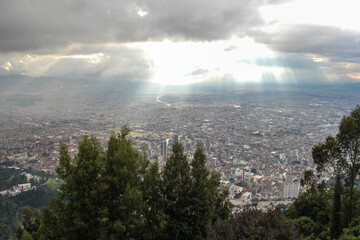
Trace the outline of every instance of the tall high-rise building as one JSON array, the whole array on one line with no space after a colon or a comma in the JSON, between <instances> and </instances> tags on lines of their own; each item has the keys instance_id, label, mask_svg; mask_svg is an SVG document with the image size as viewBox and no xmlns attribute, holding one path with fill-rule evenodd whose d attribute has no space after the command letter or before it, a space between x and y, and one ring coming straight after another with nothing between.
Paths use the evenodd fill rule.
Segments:
<instances>
[{"instance_id":1,"label":"tall high-rise building","mask_svg":"<svg viewBox=\"0 0 360 240\"><path fill-rule=\"evenodd\" d=\"M166 139L165 141L161 141L161 156L163 157L163 161L166 161L167 159L167 154L168 140Z\"/></svg>"},{"instance_id":2,"label":"tall high-rise building","mask_svg":"<svg viewBox=\"0 0 360 240\"><path fill-rule=\"evenodd\" d=\"M163 141L161 141L161 144L160 155L163 156L164 148Z\"/></svg>"},{"instance_id":3,"label":"tall high-rise building","mask_svg":"<svg viewBox=\"0 0 360 240\"><path fill-rule=\"evenodd\" d=\"M218 153L218 158L219 162L222 162L222 153L221 149Z\"/></svg>"},{"instance_id":4,"label":"tall high-rise building","mask_svg":"<svg viewBox=\"0 0 360 240\"><path fill-rule=\"evenodd\" d=\"M211 153L211 143L210 139L206 139L205 142L205 149L208 155L209 154Z\"/></svg>"},{"instance_id":5,"label":"tall high-rise building","mask_svg":"<svg viewBox=\"0 0 360 240\"><path fill-rule=\"evenodd\" d=\"M174 144L175 143L181 142L180 141L181 136L176 134L175 133L173 140L174 140Z\"/></svg>"}]
</instances>

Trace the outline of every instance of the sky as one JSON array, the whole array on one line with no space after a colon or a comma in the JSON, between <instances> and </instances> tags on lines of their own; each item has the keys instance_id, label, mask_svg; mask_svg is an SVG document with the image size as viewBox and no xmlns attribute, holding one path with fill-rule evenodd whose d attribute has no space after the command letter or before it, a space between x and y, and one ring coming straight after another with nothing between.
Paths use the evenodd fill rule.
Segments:
<instances>
[{"instance_id":1,"label":"sky","mask_svg":"<svg viewBox=\"0 0 360 240\"><path fill-rule=\"evenodd\" d=\"M31 77L44 77L64 79L80 79L154 82L163 84L180 85L213 81L232 81L242 83L308 83L331 82L360 82L360 16L358 12L360 1L356 0L186 0L179 1L167 0L104 0L100 1L82 0L0 0L0 76L21 75Z\"/></svg>"}]
</instances>

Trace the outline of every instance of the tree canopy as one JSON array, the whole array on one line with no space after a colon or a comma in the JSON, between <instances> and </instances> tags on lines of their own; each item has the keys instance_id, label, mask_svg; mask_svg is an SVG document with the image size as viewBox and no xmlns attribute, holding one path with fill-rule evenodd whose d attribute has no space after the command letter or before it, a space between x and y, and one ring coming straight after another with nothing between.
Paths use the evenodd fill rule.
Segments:
<instances>
[{"instance_id":1,"label":"tree canopy","mask_svg":"<svg viewBox=\"0 0 360 240\"><path fill-rule=\"evenodd\" d=\"M360 106L356 106L348 116L343 116L336 137L328 136L325 141L317 144L312 149L312 154L317 172L317 177L310 171L305 172L302 182L303 188L308 189L297 198L293 205L287 212L288 216L297 220L300 231L304 236L319 239L358 239L359 235L358 230L360 226L358 219L360 216L358 205L360 204L360 193L357 186L359 177L360 163ZM327 182L323 181L325 176L331 179Z\"/></svg>"},{"instance_id":2,"label":"tree canopy","mask_svg":"<svg viewBox=\"0 0 360 240\"><path fill-rule=\"evenodd\" d=\"M56 170L63 182L58 197L51 199L48 206L44 208L41 215L27 211L23 221L23 231L19 233L19 238L32 239L179 239L205 239L207 235L206 226L212 223L219 218L227 219L231 212L226 190L220 189L220 178L218 173L212 172L205 167L206 161L206 156L201 148L197 148L193 159L189 161L181 143L174 143L171 155L160 171L158 162L150 163L146 156L135 149L127 136L130 132L127 127L123 127L121 133L112 133L105 151L96 139L85 136L79 143L78 152L75 157L71 157L68 147L63 143L60 148L59 166ZM28 224L35 220L38 225Z\"/></svg>"}]
</instances>

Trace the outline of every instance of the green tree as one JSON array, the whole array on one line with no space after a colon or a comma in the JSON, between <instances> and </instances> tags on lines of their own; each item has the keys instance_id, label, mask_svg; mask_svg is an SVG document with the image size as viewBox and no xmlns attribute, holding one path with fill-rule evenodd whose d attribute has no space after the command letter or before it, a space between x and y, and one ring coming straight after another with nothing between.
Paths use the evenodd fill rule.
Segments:
<instances>
[{"instance_id":1,"label":"green tree","mask_svg":"<svg viewBox=\"0 0 360 240\"><path fill-rule=\"evenodd\" d=\"M345 228L349 225L354 215L357 211L357 207L355 195L356 193L356 189L355 187L360 168L360 107L358 104L355 109L353 109L349 116L344 116L340 124L339 129L339 133L337 134L337 138L343 152L346 158L348 163L347 174L347 183L349 187L349 197L347 202L346 200L345 211Z\"/></svg>"},{"instance_id":2,"label":"green tree","mask_svg":"<svg viewBox=\"0 0 360 240\"><path fill-rule=\"evenodd\" d=\"M79 143L79 150L74 159L72 159L66 145L62 144L60 150L60 154L59 165L56 171L64 182L60 188L60 194L59 198L52 201L50 208L44 211L44 219L43 224L48 227L52 227L59 228L59 230L47 229L42 228L40 232L42 238L53 236L56 240L62 238L59 236L54 236L54 232L61 233L67 239L97 239L100 235L99 227L102 219L101 196L98 191L101 187L101 177L104 167L104 154L99 142L94 138L90 138L86 135ZM50 233L50 236L45 235Z\"/></svg>"},{"instance_id":3,"label":"green tree","mask_svg":"<svg viewBox=\"0 0 360 240\"><path fill-rule=\"evenodd\" d=\"M207 239L212 240L241 239L276 240L280 239L285 240L290 240L301 239L293 221L287 221L281 211L277 209L269 209L265 212L257 209L246 208L234 215L233 215L227 220L218 219L214 224L208 227L208 235Z\"/></svg>"},{"instance_id":4,"label":"green tree","mask_svg":"<svg viewBox=\"0 0 360 240\"><path fill-rule=\"evenodd\" d=\"M335 183L333 191L332 207L331 218L331 237L334 239L338 238L342 232L342 196L343 190L342 181L343 177L347 164L345 159L343 158L341 149L337 141L334 137L328 136L324 143L320 143L316 145L312 148L312 154L318 173L321 174L325 172L329 173L335 179Z\"/></svg>"},{"instance_id":5,"label":"green tree","mask_svg":"<svg viewBox=\"0 0 360 240\"><path fill-rule=\"evenodd\" d=\"M329 229L330 225L329 225L331 217L330 215L331 209L331 192L327 191L323 183L320 183L304 192L301 193L297 199L293 202L292 206L287 209L285 213L290 218L296 220L302 218L302 221L298 222L297 224L301 231L300 232L304 237L308 237L311 232L315 235L322 239L326 239ZM314 224L318 227L309 229L306 227L315 225ZM319 236L325 236L321 238Z\"/></svg>"},{"instance_id":6,"label":"green tree","mask_svg":"<svg viewBox=\"0 0 360 240\"><path fill-rule=\"evenodd\" d=\"M101 194L104 200L103 202L105 209L103 221L104 228L103 235L104 238L124 239L139 239L142 232L138 230L144 227L143 211L144 205L141 186L141 180L144 174L144 170L148 163L145 157L132 147L132 142L126 138L129 131L128 127L123 127L120 134L111 134L106 155L105 169L102 176L104 183L101 190Z\"/></svg>"},{"instance_id":7,"label":"green tree","mask_svg":"<svg viewBox=\"0 0 360 240\"><path fill-rule=\"evenodd\" d=\"M342 197L343 187L341 183L341 176L337 175L335 181L335 183L333 195L333 200L331 220L331 236L333 239L337 239L342 233L343 228L342 213Z\"/></svg>"},{"instance_id":8,"label":"green tree","mask_svg":"<svg viewBox=\"0 0 360 240\"><path fill-rule=\"evenodd\" d=\"M33 234L35 236L37 236L37 231L40 225L41 213L37 210L32 211L29 207L25 207L22 213L22 217L21 226L18 227L17 232L17 238L20 239L25 236L26 239Z\"/></svg>"},{"instance_id":9,"label":"green tree","mask_svg":"<svg viewBox=\"0 0 360 240\"><path fill-rule=\"evenodd\" d=\"M167 218L166 233L168 238L172 236L176 239L204 239L207 235L206 226L219 218L226 219L229 217L231 212L230 203L227 198L228 192L224 190L220 189L220 175L216 172L210 172L206 168L206 157L202 148L197 148L190 166L189 166L187 157L183 152L183 147L179 142L173 145L173 151L165 166L162 174L163 178L163 184L164 212Z\"/></svg>"},{"instance_id":10,"label":"green tree","mask_svg":"<svg viewBox=\"0 0 360 240\"><path fill-rule=\"evenodd\" d=\"M173 238L174 239L191 239L192 233L192 228L191 223L187 221L192 218L192 211L191 182L190 168L187 157L184 153L182 143L175 143L173 146L171 155L168 159L162 173L163 183L164 211L167 222L165 232L167 239Z\"/></svg>"},{"instance_id":11,"label":"green tree","mask_svg":"<svg viewBox=\"0 0 360 240\"><path fill-rule=\"evenodd\" d=\"M32 233L30 233L25 230L22 235L20 239L21 240L34 240L34 239L31 234Z\"/></svg>"},{"instance_id":12,"label":"green tree","mask_svg":"<svg viewBox=\"0 0 360 240\"><path fill-rule=\"evenodd\" d=\"M359 215L357 204L359 200L359 192L356 187L360 166L360 108L358 105L348 116L344 116L339 126L339 131L335 138L330 136L323 142L316 145L312 148L312 154L320 180L324 175L330 176L333 181L331 190L326 194L323 187L319 188L322 184L318 185L305 174L303 182L307 187L307 191L303 194L294 202L293 207L287 212L297 217L306 216L319 225L319 216L326 215L330 216L329 226L331 239L337 239L342 234L343 228L349 226L353 218ZM323 206L327 206L325 209L318 205L314 201L317 199ZM331 204L329 205L326 196L331 196ZM312 214L315 208L320 214L316 215ZM323 227L328 225L325 221L321 221ZM321 211L319 211L318 207L321 207ZM322 233L326 233L325 228ZM326 217L322 218L326 221ZM327 210L328 206L331 207Z\"/></svg>"},{"instance_id":13,"label":"green tree","mask_svg":"<svg viewBox=\"0 0 360 240\"><path fill-rule=\"evenodd\" d=\"M144 211L141 185L148 162L145 157L132 147L132 143L126 137L129 132L128 127L123 127L119 134L112 133L108 145L108 150L104 153L98 141L93 138L85 136L79 144L79 151L73 160L70 155L66 144L61 144L59 166L56 171L63 180L59 197L51 200L49 207L43 209L43 219L39 232L41 239L140 239L144 222L143 217Z\"/></svg>"},{"instance_id":14,"label":"green tree","mask_svg":"<svg viewBox=\"0 0 360 240\"><path fill-rule=\"evenodd\" d=\"M344 233L341 235L340 240L352 240L359 239L360 237L360 217L358 217L354 219L353 220L350 224L349 227L344 229Z\"/></svg>"},{"instance_id":15,"label":"green tree","mask_svg":"<svg viewBox=\"0 0 360 240\"><path fill-rule=\"evenodd\" d=\"M73 239L67 234L67 229L73 226L69 226L71 223L71 219L69 219L69 214L65 214L65 203L58 198L54 198L49 201L49 206L43 208L42 213L42 220L38 231L39 239L42 240L50 239L54 240L58 240Z\"/></svg>"},{"instance_id":16,"label":"green tree","mask_svg":"<svg viewBox=\"0 0 360 240\"><path fill-rule=\"evenodd\" d=\"M206 168L206 157L202 148L198 147L195 152L193 160L191 164L192 187L193 205L193 229L192 231L194 239L200 239L205 238L207 233L206 226L219 218L226 219L229 217L231 212L230 203L227 198L228 194L227 191L222 191L220 188L220 175L216 172L209 172Z\"/></svg>"},{"instance_id":17,"label":"green tree","mask_svg":"<svg viewBox=\"0 0 360 240\"><path fill-rule=\"evenodd\" d=\"M193 236L193 239L200 239L206 237L206 228L207 224L211 224L212 218L215 213L215 198L214 198L217 193L217 189L211 181L208 171L205 166L206 161L206 157L202 148L197 147L194 156L193 160L191 164L191 174L193 182L192 187L193 204L192 202L193 213L192 224L193 228L192 232Z\"/></svg>"},{"instance_id":18,"label":"green tree","mask_svg":"<svg viewBox=\"0 0 360 240\"><path fill-rule=\"evenodd\" d=\"M184 152L183 146L179 143L174 144L172 153L161 172L157 162L150 164L144 154L140 154L132 145L132 141L126 138L130 130L124 126L119 134L112 133L108 142L108 147L105 153L97 140L86 136L79 142L79 149L75 157L71 157L67 145L61 144L60 151L59 166L56 170L63 182L58 197L51 199L48 207L44 207L41 217L37 215L36 227L31 221L34 213L25 209L24 231L19 232L18 238L31 236L32 238L41 240L50 239L60 240L71 239L203 239L207 236L206 226L219 218L228 219L230 212L230 204L227 198L228 192L220 188L220 175L216 172L209 172L205 167L206 157L202 149L198 148L195 153L191 166Z\"/></svg>"},{"instance_id":19,"label":"green tree","mask_svg":"<svg viewBox=\"0 0 360 240\"><path fill-rule=\"evenodd\" d=\"M13 201L5 197L0 196L0 235L1 235L0 239L6 239L10 237L11 233L14 233L17 229L19 224L17 218L16 219L17 209L20 207Z\"/></svg>"},{"instance_id":20,"label":"green tree","mask_svg":"<svg viewBox=\"0 0 360 240\"><path fill-rule=\"evenodd\" d=\"M22 224L24 231L26 231L31 234L33 232L37 231L40 225L40 220L41 216L39 211L37 210L32 211L31 209L26 207L25 209L24 207L23 213Z\"/></svg>"},{"instance_id":21,"label":"green tree","mask_svg":"<svg viewBox=\"0 0 360 240\"><path fill-rule=\"evenodd\" d=\"M212 172L210 175L210 184L209 186L214 190L211 192L215 192L216 193L212 195L213 199L214 209L214 214L212 217L212 222L216 221L218 219L222 219L224 220L229 218L231 214L231 204L228 198L229 194L229 193L228 189L220 189L220 174L216 172Z\"/></svg>"},{"instance_id":22,"label":"green tree","mask_svg":"<svg viewBox=\"0 0 360 240\"><path fill-rule=\"evenodd\" d=\"M314 171L312 170L305 170L303 176L303 177L300 181L301 186L305 189L304 190L312 191L316 191L315 190L317 186L316 180L314 175Z\"/></svg>"},{"instance_id":23,"label":"green tree","mask_svg":"<svg viewBox=\"0 0 360 240\"><path fill-rule=\"evenodd\" d=\"M142 187L143 197L145 206L144 211L145 224L143 236L144 239L165 239L163 234L166 223L165 216L163 212L163 208L164 204L162 193L162 182L161 175L159 169L158 162L153 162L146 171L143 182Z\"/></svg>"},{"instance_id":24,"label":"green tree","mask_svg":"<svg viewBox=\"0 0 360 240\"><path fill-rule=\"evenodd\" d=\"M303 216L295 220L296 225L299 229L300 232L302 236L306 236L311 239L315 239L315 233L320 232L321 232L319 225L318 225L310 218L306 216Z\"/></svg>"}]
</instances>

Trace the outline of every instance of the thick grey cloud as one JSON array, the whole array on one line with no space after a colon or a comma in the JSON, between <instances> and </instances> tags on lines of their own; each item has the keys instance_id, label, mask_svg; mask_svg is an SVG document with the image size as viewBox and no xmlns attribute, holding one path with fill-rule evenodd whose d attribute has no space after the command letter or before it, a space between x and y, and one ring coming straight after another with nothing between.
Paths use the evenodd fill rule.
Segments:
<instances>
[{"instance_id":1,"label":"thick grey cloud","mask_svg":"<svg viewBox=\"0 0 360 240\"><path fill-rule=\"evenodd\" d=\"M279 56L273 59L260 59L255 63L258 65L267 65L284 67L287 74L282 78L291 79L301 79L301 81L306 81L303 79L319 79L335 81L357 81L360 77L360 32L342 29L338 27L315 25L294 25L280 25L276 32L272 33L257 31L252 31L251 34L258 43L264 44L273 50L279 52ZM320 61L316 62L313 58Z\"/></svg>"},{"instance_id":2,"label":"thick grey cloud","mask_svg":"<svg viewBox=\"0 0 360 240\"><path fill-rule=\"evenodd\" d=\"M0 51L28 51L65 46L72 43L93 43L126 42L156 40L167 38L175 40L203 40L208 41L227 38L233 34L241 36L250 28L264 23L258 11L259 7L266 4L272 4L284 2L283 0L254 0L250 1L244 0L192 0L174 1L160 0L136 1L124 0L120 1L114 0L91 1L75 0L60 1L56 0L1 0L0 5Z\"/></svg>"},{"instance_id":3,"label":"thick grey cloud","mask_svg":"<svg viewBox=\"0 0 360 240\"><path fill-rule=\"evenodd\" d=\"M264 44L276 51L288 53L305 54L313 54L322 57L326 57L330 58L334 61L349 61L358 60L360 57L360 33L355 31L345 30L336 27L315 25L281 25L277 31L273 33L259 32L261 31L252 32L252 35L257 42Z\"/></svg>"},{"instance_id":4,"label":"thick grey cloud","mask_svg":"<svg viewBox=\"0 0 360 240\"><path fill-rule=\"evenodd\" d=\"M360 36L358 32L328 26L312 25L279 25L274 33L264 32L262 27L267 26L259 11L259 7L271 4L280 4L290 0L185 0L181 1L165 0L104 0L98 1L76 0L1 0L0 5L0 75L17 74L32 76L44 76L86 78L114 78L134 80L143 79L150 79L153 73L153 62L139 49L128 47L125 43L149 41L162 41L166 39L173 41L213 41L245 36L249 36L264 45L275 51L276 58L260 58L248 63L259 66L284 68L288 79L293 75L310 79L312 74L318 78L325 78L322 71L329 75L347 77L351 74L360 72ZM191 73L196 77L207 70L201 68ZM21 59L27 54L34 56L42 56L37 59ZM314 62L312 57L325 58L324 62ZM99 57L101 61L94 63L95 59L87 58L93 55ZM234 50L235 46L228 46L225 51ZM270 79L274 76L265 76Z\"/></svg>"}]
</instances>

